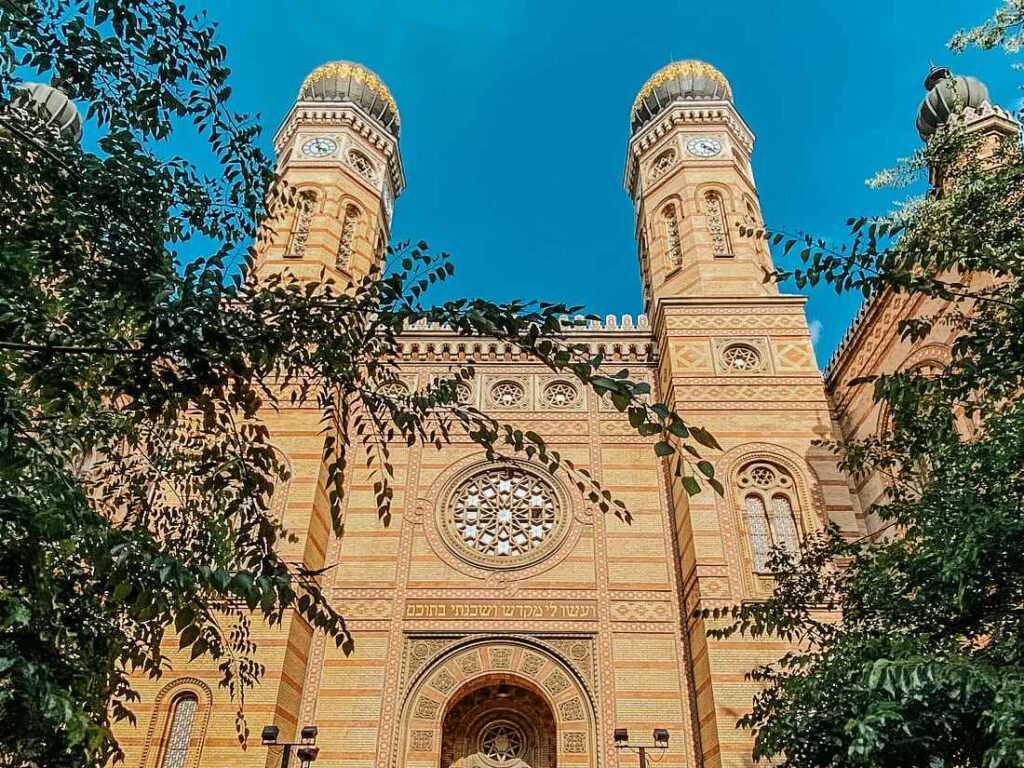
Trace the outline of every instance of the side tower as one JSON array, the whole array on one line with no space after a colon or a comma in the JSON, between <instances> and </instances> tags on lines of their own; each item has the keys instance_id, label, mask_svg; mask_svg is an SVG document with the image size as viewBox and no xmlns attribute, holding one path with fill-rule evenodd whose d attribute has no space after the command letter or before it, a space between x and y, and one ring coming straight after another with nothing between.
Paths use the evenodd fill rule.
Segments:
<instances>
[{"instance_id":1,"label":"side tower","mask_svg":"<svg viewBox=\"0 0 1024 768\"><path fill-rule=\"evenodd\" d=\"M917 294L882 291L863 304L827 367L826 378L829 392L845 440L864 440L889 428L889 411L874 401L872 385L856 383L861 378L901 372L938 372L950 362L952 346L956 338L955 328L938 322L927 337L913 341L901 338L898 325L907 318L936 316L950 310L950 302ZM924 80L925 95L918 108L916 125L921 139L926 142L941 128L952 121L958 121L967 134L980 139L972 148L982 162L992 159L998 146L1005 140L1019 141L1021 126L1009 112L992 102L986 85L972 76L956 75L945 67L933 67ZM866 520L867 532L874 533L883 528L882 522L870 512L871 507L884 499L888 482L880 471L857 476L854 488L863 509L869 513ZM929 170L933 194L945 194L955 182L948 169L934 167ZM989 274L950 276L957 280L969 280L974 287L992 279Z\"/></svg>"},{"instance_id":2,"label":"side tower","mask_svg":"<svg viewBox=\"0 0 1024 768\"><path fill-rule=\"evenodd\" d=\"M334 61L316 68L304 79L296 101L274 137L279 173L297 194L293 208L274 219L271 236L262 244L256 263L256 278L287 272L302 279L317 280L323 270L341 284L361 279L383 255L390 235L393 203L406 186L399 148L400 119L396 102L382 80L368 68L354 62Z\"/></svg>"},{"instance_id":3,"label":"side tower","mask_svg":"<svg viewBox=\"0 0 1024 768\"><path fill-rule=\"evenodd\" d=\"M693 675L696 748L704 766L751 765L750 735L735 728L737 719L748 710L755 687L743 675L757 664L779 658L787 644L734 638L725 643L707 638L708 624L694 612L766 596L774 585L765 560L771 545L795 549L803 536L834 520L851 535L859 535L860 521L846 482L829 453L814 446L816 440L834 436L834 425L811 344L802 297L782 295L764 276L772 261L765 243L741 235L740 226L761 227L761 213L750 160L755 138L734 105L732 88L722 73L704 62L680 60L656 72L640 90L633 107L624 184L634 203L636 232L645 299L658 352L658 376L661 399L714 434L724 451L710 457L725 491L721 497L708 488L691 499L671 470L668 474L683 594L684 630Z\"/></svg>"}]
</instances>

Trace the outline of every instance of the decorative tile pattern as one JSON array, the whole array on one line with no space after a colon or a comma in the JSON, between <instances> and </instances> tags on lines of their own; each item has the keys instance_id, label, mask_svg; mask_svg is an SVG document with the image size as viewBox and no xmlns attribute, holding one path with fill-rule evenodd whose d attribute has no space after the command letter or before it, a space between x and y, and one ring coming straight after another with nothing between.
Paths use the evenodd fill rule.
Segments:
<instances>
[{"instance_id":1,"label":"decorative tile pattern","mask_svg":"<svg viewBox=\"0 0 1024 768\"><path fill-rule=\"evenodd\" d=\"M568 721L578 721L584 719L584 712L580 698L574 698L559 704L559 712L561 719Z\"/></svg>"}]
</instances>

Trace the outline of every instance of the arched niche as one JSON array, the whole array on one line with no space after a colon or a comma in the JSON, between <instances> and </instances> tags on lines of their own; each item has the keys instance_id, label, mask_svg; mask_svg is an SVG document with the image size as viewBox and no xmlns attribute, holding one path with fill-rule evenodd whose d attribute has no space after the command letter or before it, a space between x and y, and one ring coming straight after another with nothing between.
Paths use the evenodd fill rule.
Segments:
<instances>
[{"instance_id":1,"label":"arched niche","mask_svg":"<svg viewBox=\"0 0 1024 768\"><path fill-rule=\"evenodd\" d=\"M525 638L475 638L449 648L427 664L410 684L404 698L392 765L442 768L442 749L464 734L446 732L444 727L465 727L466 721L460 718L459 703L483 689L508 690L521 702L530 702L535 712L550 712L554 746L546 764L529 768L550 768L563 763L588 766L598 765L597 726L593 698L585 683L570 663L554 650ZM533 727L531 737L543 742L547 732L542 718ZM522 730L522 717L508 717ZM485 727L489 722L472 720L470 725ZM446 768L469 768L455 765Z\"/></svg>"}]
</instances>

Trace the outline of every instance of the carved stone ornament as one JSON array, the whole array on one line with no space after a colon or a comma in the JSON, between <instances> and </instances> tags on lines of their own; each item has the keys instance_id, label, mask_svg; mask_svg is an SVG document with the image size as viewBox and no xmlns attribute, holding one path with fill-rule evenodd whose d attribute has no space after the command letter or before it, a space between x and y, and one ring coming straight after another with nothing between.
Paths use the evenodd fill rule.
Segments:
<instances>
[{"instance_id":1,"label":"carved stone ornament","mask_svg":"<svg viewBox=\"0 0 1024 768\"><path fill-rule=\"evenodd\" d=\"M580 400L580 391L576 386L568 382L562 381L554 381L546 384L542 392L542 400L545 406L557 409L561 409L570 408Z\"/></svg>"},{"instance_id":2,"label":"carved stone ornament","mask_svg":"<svg viewBox=\"0 0 1024 768\"><path fill-rule=\"evenodd\" d=\"M376 178L376 169L373 163L368 156L358 149L352 148L347 152L346 159L350 167L367 180L372 181Z\"/></svg>"},{"instance_id":3,"label":"carved stone ornament","mask_svg":"<svg viewBox=\"0 0 1024 768\"><path fill-rule=\"evenodd\" d=\"M520 406L525 403L525 388L519 382L513 381L500 381L492 385L489 393L490 401L497 406L507 408L512 408Z\"/></svg>"}]
</instances>

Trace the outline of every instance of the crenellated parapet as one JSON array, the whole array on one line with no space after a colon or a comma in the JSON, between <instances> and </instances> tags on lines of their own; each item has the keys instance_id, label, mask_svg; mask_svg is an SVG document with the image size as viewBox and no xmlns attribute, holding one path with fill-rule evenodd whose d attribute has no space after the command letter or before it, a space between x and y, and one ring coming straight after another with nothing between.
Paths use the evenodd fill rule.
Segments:
<instances>
[{"instance_id":1,"label":"crenellated parapet","mask_svg":"<svg viewBox=\"0 0 1024 768\"><path fill-rule=\"evenodd\" d=\"M408 362L441 362L448 363L513 361L518 362L536 362L534 358L523 352L514 344L497 340L462 336L443 324L423 320L404 329L399 336L401 360ZM563 332L568 343L585 345L591 355L602 354L606 361L641 363L653 363L656 359L656 352L647 315L608 316L603 321L581 316L563 319Z\"/></svg>"}]
</instances>

